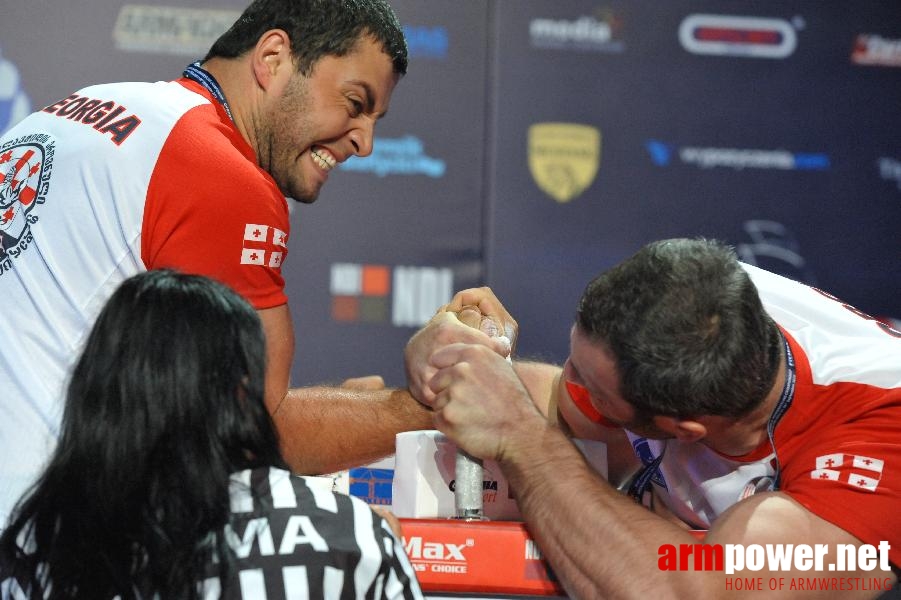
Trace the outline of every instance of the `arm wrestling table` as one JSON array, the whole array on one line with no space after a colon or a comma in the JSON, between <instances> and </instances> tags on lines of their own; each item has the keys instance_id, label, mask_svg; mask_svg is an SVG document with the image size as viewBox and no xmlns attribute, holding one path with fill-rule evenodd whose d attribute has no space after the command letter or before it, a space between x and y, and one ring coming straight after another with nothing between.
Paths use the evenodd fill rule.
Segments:
<instances>
[{"instance_id":1,"label":"arm wrestling table","mask_svg":"<svg viewBox=\"0 0 901 600\"><path fill-rule=\"evenodd\" d=\"M456 479L457 447L437 431L404 432L397 436L396 454L374 463L338 474L333 489L359 497L371 504L389 508L400 520L404 546L414 568L424 593L430 598L448 597L513 598L522 599L526 597L563 598L565 594L522 520L512 494L502 473L496 463L485 460L481 482L484 520L457 518ZM589 462L602 476L606 476L606 446L599 442L574 440Z\"/></svg>"}]
</instances>

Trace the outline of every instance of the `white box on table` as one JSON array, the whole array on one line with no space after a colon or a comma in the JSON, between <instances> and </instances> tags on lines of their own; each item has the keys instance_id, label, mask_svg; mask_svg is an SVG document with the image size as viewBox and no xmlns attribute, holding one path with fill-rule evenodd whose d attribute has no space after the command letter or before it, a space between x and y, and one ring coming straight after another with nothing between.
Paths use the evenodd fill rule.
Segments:
<instances>
[{"instance_id":1,"label":"white box on table","mask_svg":"<svg viewBox=\"0 0 901 600\"><path fill-rule=\"evenodd\" d=\"M455 516L454 484L457 446L445 436L436 430L424 430L397 434L392 497L392 511L400 518L450 518ZM496 462L483 461L483 510L485 517L491 520L520 521L522 517L504 476ZM592 467L606 478L607 474L606 445L601 442L588 440L572 440Z\"/></svg>"}]
</instances>

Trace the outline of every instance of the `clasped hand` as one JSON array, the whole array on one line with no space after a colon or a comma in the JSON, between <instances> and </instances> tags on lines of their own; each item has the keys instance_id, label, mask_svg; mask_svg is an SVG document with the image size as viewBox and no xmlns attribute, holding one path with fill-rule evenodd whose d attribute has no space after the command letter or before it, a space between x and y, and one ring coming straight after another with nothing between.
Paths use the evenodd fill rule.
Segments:
<instances>
[{"instance_id":1,"label":"clasped hand","mask_svg":"<svg viewBox=\"0 0 901 600\"><path fill-rule=\"evenodd\" d=\"M504 454L505 435L516 428L526 416L534 416L538 414L525 388L506 357L510 355L518 330L517 324L488 287L461 291L431 319L410 341L405 350L405 363L410 391L419 401L433 409L435 427L472 455L497 460Z\"/></svg>"},{"instance_id":2,"label":"clasped hand","mask_svg":"<svg viewBox=\"0 0 901 600\"><path fill-rule=\"evenodd\" d=\"M489 288L483 287L464 290L457 293L449 303L439 308L434 317L410 339L405 349L405 366L409 390L414 397L427 406L433 407L435 395L429 384L437 369L429 361L433 353L442 347L457 343L484 345L503 357L510 355L518 333L518 325Z\"/></svg>"}]
</instances>

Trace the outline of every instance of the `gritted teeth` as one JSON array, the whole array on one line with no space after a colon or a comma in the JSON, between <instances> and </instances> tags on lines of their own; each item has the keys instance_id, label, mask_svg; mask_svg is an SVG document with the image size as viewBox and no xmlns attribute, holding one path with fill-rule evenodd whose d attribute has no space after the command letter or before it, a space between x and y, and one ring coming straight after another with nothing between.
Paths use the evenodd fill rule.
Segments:
<instances>
[{"instance_id":1,"label":"gritted teeth","mask_svg":"<svg viewBox=\"0 0 901 600\"><path fill-rule=\"evenodd\" d=\"M318 147L311 150L311 155L315 163L321 168L327 172L336 166L337 162L336 158L324 148Z\"/></svg>"}]
</instances>

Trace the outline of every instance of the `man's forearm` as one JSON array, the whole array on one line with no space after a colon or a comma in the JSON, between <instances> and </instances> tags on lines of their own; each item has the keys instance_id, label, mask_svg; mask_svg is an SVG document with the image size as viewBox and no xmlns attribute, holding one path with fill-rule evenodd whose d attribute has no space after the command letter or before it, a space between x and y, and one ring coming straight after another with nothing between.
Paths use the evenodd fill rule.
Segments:
<instances>
[{"instance_id":1,"label":"man's forearm","mask_svg":"<svg viewBox=\"0 0 901 600\"><path fill-rule=\"evenodd\" d=\"M579 452L560 431L550 426L531 430L527 442L512 450L499 464L516 494L518 504L531 533L569 594L579 598L617 598L678 596L666 573L657 569L658 548L661 543L693 543L691 535L660 518L614 489L587 465Z\"/></svg>"},{"instance_id":2,"label":"man's forearm","mask_svg":"<svg viewBox=\"0 0 901 600\"><path fill-rule=\"evenodd\" d=\"M291 389L272 416L280 436L283 456L293 471L300 474L324 474L371 462L394 452L396 434L403 431L432 428L431 411L412 398L406 390L388 389L373 391L321 386Z\"/></svg>"}]
</instances>

